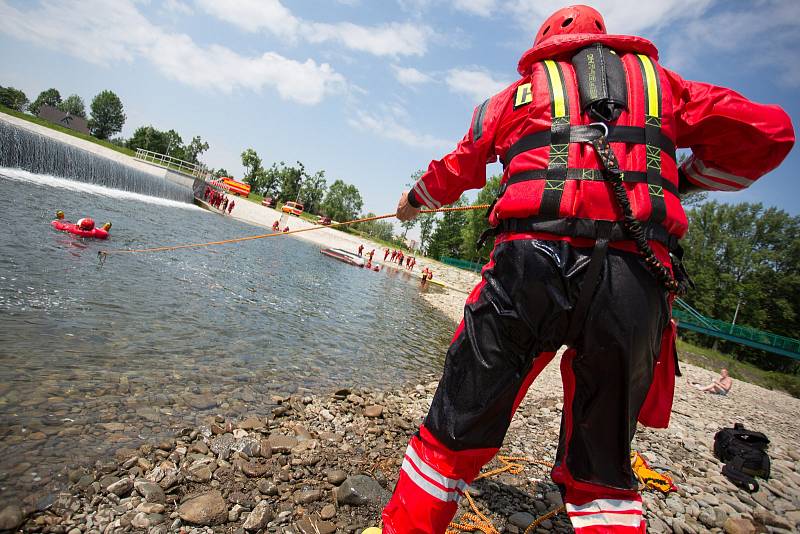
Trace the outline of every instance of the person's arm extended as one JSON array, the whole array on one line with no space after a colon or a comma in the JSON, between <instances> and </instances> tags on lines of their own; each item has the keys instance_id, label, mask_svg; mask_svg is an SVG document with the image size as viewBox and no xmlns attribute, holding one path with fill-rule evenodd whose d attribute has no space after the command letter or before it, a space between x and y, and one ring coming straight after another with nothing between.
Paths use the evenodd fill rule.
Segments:
<instances>
[{"instance_id":1,"label":"person's arm extended","mask_svg":"<svg viewBox=\"0 0 800 534\"><path fill-rule=\"evenodd\" d=\"M759 178L780 164L793 146L795 137L790 118L779 106L756 103L729 89L705 83L684 80L673 72L666 70L675 102L676 144L678 148L691 148L693 155L680 166L680 191L685 192L700 190L725 191L736 191L750 186Z\"/></svg>"},{"instance_id":2,"label":"person's arm extended","mask_svg":"<svg viewBox=\"0 0 800 534\"><path fill-rule=\"evenodd\" d=\"M509 94L513 94L515 86L511 86L475 108L468 133L458 144L455 150L439 160L432 161L424 175L420 178L408 193L408 203L414 208L425 207L429 209L437 209L458 199L465 190L484 187L486 180L486 165L496 160L494 149L497 125L508 103Z\"/></svg>"}]
</instances>

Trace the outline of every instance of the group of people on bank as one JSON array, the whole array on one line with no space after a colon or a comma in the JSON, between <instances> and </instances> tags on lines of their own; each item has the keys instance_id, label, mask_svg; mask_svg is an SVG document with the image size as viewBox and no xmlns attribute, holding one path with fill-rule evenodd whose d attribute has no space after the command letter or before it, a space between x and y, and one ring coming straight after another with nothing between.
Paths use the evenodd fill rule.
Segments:
<instances>
[{"instance_id":1,"label":"group of people on bank","mask_svg":"<svg viewBox=\"0 0 800 534\"><path fill-rule=\"evenodd\" d=\"M228 196L208 186L207 185L204 194L204 199L208 204L217 209L221 210L223 214L227 213L230 214L235 206L235 202L233 199L229 199Z\"/></svg>"}]
</instances>

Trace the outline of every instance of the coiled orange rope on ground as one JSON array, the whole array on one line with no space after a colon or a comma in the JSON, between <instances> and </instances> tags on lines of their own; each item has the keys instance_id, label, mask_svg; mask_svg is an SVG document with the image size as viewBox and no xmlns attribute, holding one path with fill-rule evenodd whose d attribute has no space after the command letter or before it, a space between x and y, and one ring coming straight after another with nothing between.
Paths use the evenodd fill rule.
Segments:
<instances>
[{"instance_id":1,"label":"coiled orange rope on ground","mask_svg":"<svg viewBox=\"0 0 800 534\"><path fill-rule=\"evenodd\" d=\"M479 530L486 534L500 534L489 518L479 511L472 497L467 489L465 495L472 511L463 513L459 522L451 522L445 534L459 534L463 532L471 532ZM552 468L553 464L524 456L508 456L498 455L497 459L502 465L496 468L478 475L475 480L486 478L505 472L513 474L520 474L525 468L524 463L536 464ZM546 520L556 515L565 509L563 505L537 518L526 529L524 534L528 534Z\"/></svg>"},{"instance_id":2,"label":"coiled orange rope on ground","mask_svg":"<svg viewBox=\"0 0 800 534\"><path fill-rule=\"evenodd\" d=\"M100 250L98 253L102 263L109 254L161 252L165 251L212 246L227 244L273 237L289 235L328 228L332 228L395 217L396 213L387 214L334 223L326 226L316 226L294 230L287 232L275 232L267 234L255 235L210 242L157 247L137 249L126 249ZM488 208L489 204L482 204L478 205L450 207L441 208L433 210L421 210L420 213L431 213L475 210Z\"/></svg>"}]
</instances>

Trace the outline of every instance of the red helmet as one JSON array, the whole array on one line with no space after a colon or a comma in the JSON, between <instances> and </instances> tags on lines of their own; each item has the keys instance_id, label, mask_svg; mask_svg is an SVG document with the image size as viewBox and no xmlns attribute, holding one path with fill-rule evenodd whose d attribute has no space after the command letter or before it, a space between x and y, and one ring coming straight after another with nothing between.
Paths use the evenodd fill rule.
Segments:
<instances>
[{"instance_id":1,"label":"red helmet","mask_svg":"<svg viewBox=\"0 0 800 534\"><path fill-rule=\"evenodd\" d=\"M593 34L607 34L606 26L602 16L598 11L591 7L584 5L574 5L559 10L553 13L542 25L537 33L534 43L535 46L555 35L578 33Z\"/></svg>"},{"instance_id":2,"label":"red helmet","mask_svg":"<svg viewBox=\"0 0 800 534\"><path fill-rule=\"evenodd\" d=\"M92 218L86 217L85 218L81 218L77 223L80 228L89 231L95 228L95 223Z\"/></svg>"}]
</instances>

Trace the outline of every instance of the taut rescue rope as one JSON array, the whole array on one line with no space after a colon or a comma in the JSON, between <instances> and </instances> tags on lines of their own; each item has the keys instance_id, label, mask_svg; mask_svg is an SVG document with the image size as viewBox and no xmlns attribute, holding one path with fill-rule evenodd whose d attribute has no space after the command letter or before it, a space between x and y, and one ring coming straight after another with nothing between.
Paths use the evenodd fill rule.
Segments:
<instances>
[{"instance_id":1,"label":"taut rescue rope","mask_svg":"<svg viewBox=\"0 0 800 534\"><path fill-rule=\"evenodd\" d=\"M331 228L378 220L395 217L396 213L387 214L334 223L326 226L316 226L283 232L275 232L267 234L255 235L210 242L138 249L125 249L103 250L98 251L98 255L101 259L102 263L109 254L160 252L174 250L220 245L253 240L294 234L327 228ZM431 213L476 210L484 210L488 208L489 204L480 204L480 205L448 207L431 210L421 210L420 213Z\"/></svg>"}]
</instances>

